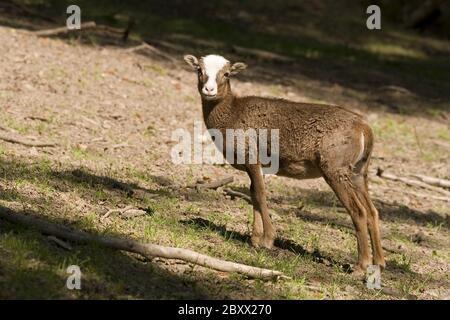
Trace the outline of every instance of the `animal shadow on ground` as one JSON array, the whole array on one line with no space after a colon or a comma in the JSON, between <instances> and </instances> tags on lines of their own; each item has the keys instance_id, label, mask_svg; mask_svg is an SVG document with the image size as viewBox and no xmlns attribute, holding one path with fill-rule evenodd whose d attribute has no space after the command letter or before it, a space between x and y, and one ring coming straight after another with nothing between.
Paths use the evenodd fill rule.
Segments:
<instances>
[{"instance_id":1,"label":"animal shadow on ground","mask_svg":"<svg viewBox=\"0 0 450 320\"><path fill-rule=\"evenodd\" d=\"M291 204L297 204L299 199L304 199L316 208L320 208L324 211L328 211L336 213L329 217L317 214L304 209L303 207L297 208L287 208L273 207L280 215L286 215L295 210L295 215L302 219L327 224L331 224L349 231L354 230L349 215L346 210L337 199L332 191L322 191L299 188L295 188L299 197L286 197L280 196L269 199L269 202ZM426 211L421 211L405 205L389 202L376 197L372 197L372 201L379 212L381 221L398 222L402 222L414 225L421 225L425 226L430 223L437 225L441 225L446 228L450 228L450 217L443 215L431 210ZM343 221L340 217L348 217L348 221Z\"/></svg>"},{"instance_id":2,"label":"animal shadow on ground","mask_svg":"<svg viewBox=\"0 0 450 320\"><path fill-rule=\"evenodd\" d=\"M338 266L343 271L347 273L351 273L351 268L349 264L343 264L328 256L326 256L317 250L309 251L297 243L295 241L278 236L275 240L275 246L276 248L289 251L297 255L308 258L315 262L329 265ZM250 236L247 234L243 234L237 231L229 230L224 226L218 225L206 219L198 217L199 218L193 218L181 221L182 224L201 229L209 229L219 234L226 239L231 239L250 244Z\"/></svg>"},{"instance_id":3,"label":"animal shadow on ground","mask_svg":"<svg viewBox=\"0 0 450 320\"><path fill-rule=\"evenodd\" d=\"M131 255L110 249L101 249L99 253L97 245L74 245L70 251L63 250L49 242L46 237L30 229L0 220L0 237L14 237L15 241L22 243L35 260L46 262L42 265L50 266L48 271L40 268L27 268L10 271L9 262L0 260L0 269L6 279L10 277L20 279L13 284L17 291L15 297L5 296L5 298L30 298L29 294L36 298L43 298L42 291L34 286L43 286L48 295L54 295L65 294L64 285L67 279L59 274L57 265L81 257L90 257L83 260L83 289L80 297L96 296L97 295L112 298L118 298L131 295L136 298L147 299L158 299L170 297L203 299L214 297L214 290L202 285L196 284L188 278L164 269L155 263L147 261L143 264L137 262L136 258ZM0 205L0 211L9 214L18 214L34 216L46 222L56 223L60 225L66 225L57 219L50 219L37 212L17 210ZM123 296L110 292L110 286L123 286ZM129 273L133 273L133 277L128 277ZM61 286L55 286L55 282L61 284ZM0 298L2 285L0 281ZM56 267L52 271L52 266Z\"/></svg>"}]
</instances>

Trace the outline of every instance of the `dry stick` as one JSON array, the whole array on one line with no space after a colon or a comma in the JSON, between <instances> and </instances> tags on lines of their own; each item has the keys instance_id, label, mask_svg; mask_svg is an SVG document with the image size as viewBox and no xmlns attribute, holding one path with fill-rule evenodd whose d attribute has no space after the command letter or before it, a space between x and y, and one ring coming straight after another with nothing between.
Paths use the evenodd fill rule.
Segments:
<instances>
[{"instance_id":1,"label":"dry stick","mask_svg":"<svg viewBox=\"0 0 450 320\"><path fill-rule=\"evenodd\" d=\"M439 196L431 195L426 194L412 191L404 190L402 190L402 193L409 194L416 197L421 198L437 200L441 201L450 202L450 197ZM395 192L398 191L392 188L382 187L379 186L375 187L372 184L372 188L373 190L388 191L393 191Z\"/></svg>"},{"instance_id":2,"label":"dry stick","mask_svg":"<svg viewBox=\"0 0 450 320\"><path fill-rule=\"evenodd\" d=\"M275 53L268 51L257 49L253 49L236 46L231 47L236 53L246 55L250 55L263 60L267 60L279 62L293 62L293 59L287 56Z\"/></svg>"},{"instance_id":3,"label":"dry stick","mask_svg":"<svg viewBox=\"0 0 450 320\"><path fill-rule=\"evenodd\" d=\"M423 175L415 174L410 175L422 181L423 182L431 185L440 187L445 188L450 188L450 180L443 179L439 178L431 177Z\"/></svg>"},{"instance_id":4,"label":"dry stick","mask_svg":"<svg viewBox=\"0 0 450 320\"><path fill-rule=\"evenodd\" d=\"M19 144L26 146L33 147L54 147L58 144L55 143L45 142L38 142L26 141L20 138L15 138L4 135L0 133L0 140L1 140L12 143Z\"/></svg>"},{"instance_id":5,"label":"dry stick","mask_svg":"<svg viewBox=\"0 0 450 320\"><path fill-rule=\"evenodd\" d=\"M150 49L148 50L152 51L157 48L155 48L152 46L146 43L143 43L137 46L131 47L124 50L125 52L129 53L133 53L133 52L145 49Z\"/></svg>"},{"instance_id":6,"label":"dry stick","mask_svg":"<svg viewBox=\"0 0 450 320\"><path fill-rule=\"evenodd\" d=\"M127 142L123 142L123 143L116 144L111 147L111 149L115 150L116 149L128 147L130 146Z\"/></svg>"},{"instance_id":7,"label":"dry stick","mask_svg":"<svg viewBox=\"0 0 450 320\"><path fill-rule=\"evenodd\" d=\"M9 132L13 132L13 130L7 127L5 127L1 125L0 126L0 130L6 131Z\"/></svg>"},{"instance_id":8,"label":"dry stick","mask_svg":"<svg viewBox=\"0 0 450 320\"><path fill-rule=\"evenodd\" d=\"M160 50L155 47L148 42L146 42L144 43L148 46L147 48L154 52L156 54L172 62L176 62L176 59Z\"/></svg>"},{"instance_id":9,"label":"dry stick","mask_svg":"<svg viewBox=\"0 0 450 320\"><path fill-rule=\"evenodd\" d=\"M146 214L146 211L145 211L141 209L136 209L131 206L128 206L122 209L111 209L106 212L100 219L102 221L108 217L113 213L118 213L124 218L131 218L144 215Z\"/></svg>"},{"instance_id":10,"label":"dry stick","mask_svg":"<svg viewBox=\"0 0 450 320\"><path fill-rule=\"evenodd\" d=\"M45 118L46 117L34 116L26 116L25 119L38 120L44 122L49 122L49 119Z\"/></svg>"},{"instance_id":11,"label":"dry stick","mask_svg":"<svg viewBox=\"0 0 450 320\"><path fill-rule=\"evenodd\" d=\"M419 187L426 189L432 190L439 193L443 194L447 196L450 196L450 192L441 188L432 186L423 182L406 178L402 177L395 176L395 175L383 172L383 170L379 168L377 170L377 176L389 180L402 182L410 186L414 186Z\"/></svg>"},{"instance_id":12,"label":"dry stick","mask_svg":"<svg viewBox=\"0 0 450 320\"><path fill-rule=\"evenodd\" d=\"M10 222L24 225L35 228L41 232L47 234L63 239L82 244L88 244L93 242L105 247L139 254L150 259L157 257L169 259L176 259L224 272L235 272L243 274L253 278L268 279L288 278L281 272L273 270L259 268L214 258L191 250L173 247L169 247L148 243L142 243L138 241L107 236L94 235L83 231L78 231L72 230L67 227L48 222L35 217L18 213L4 207L0 207L0 218L4 219Z\"/></svg>"},{"instance_id":13,"label":"dry stick","mask_svg":"<svg viewBox=\"0 0 450 320\"><path fill-rule=\"evenodd\" d=\"M431 142L441 147L448 148L450 148L450 144L446 143L442 141L440 141L436 140L438 141L433 141Z\"/></svg>"},{"instance_id":14,"label":"dry stick","mask_svg":"<svg viewBox=\"0 0 450 320\"><path fill-rule=\"evenodd\" d=\"M122 209L111 209L106 212L100 219L101 221L107 218L113 213L120 213L133 208L131 207L133 206L128 206Z\"/></svg>"},{"instance_id":15,"label":"dry stick","mask_svg":"<svg viewBox=\"0 0 450 320\"><path fill-rule=\"evenodd\" d=\"M197 184L195 187L198 189L216 189L223 186L233 182L234 180L233 176L229 176L221 179L206 183L202 184Z\"/></svg>"},{"instance_id":16,"label":"dry stick","mask_svg":"<svg viewBox=\"0 0 450 320\"><path fill-rule=\"evenodd\" d=\"M97 24L96 27L97 29L108 32L113 33L119 34L123 34L123 29L113 27L105 25Z\"/></svg>"},{"instance_id":17,"label":"dry stick","mask_svg":"<svg viewBox=\"0 0 450 320\"><path fill-rule=\"evenodd\" d=\"M150 44L146 42L145 42L140 45L126 49L125 52L130 53L136 52L137 51L146 49L153 53L166 59L172 62L175 60L174 58L158 49Z\"/></svg>"},{"instance_id":18,"label":"dry stick","mask_svg":"<svg viewBox=\"0 0 450 320\"><path fill-rule=\"evenodd\" d=\"M66 27L61 27L43 30L32 32L32 34L39 36L48 36L55 35L63 33L68 33L72 31L77 31L77 29L70 29ZM88 22L80 24L81 30L85 29L94 28L96 27L96 23L94 21L90 21Z\"/></svg>"},{"instance_id":19,"label":"dry stick","mask_svg":"<svg viewBox=\"0 0 450 320\"><path fill-rule=\"evenodd\" d=\"M73 250L72 249L71 246L67 243L59 239L54 236L48 236L48 240L53 242L59 246L69 251Z\"/></svg>"},{"instance_id":20,"label":"dry stick","mask_svg":"<svg viewBox=\"0 0 450 320\"><path fill-rule=\"evenodd\" d=\"M243 199L249 203L252 204L252 202L251 197L243 193L227 188L222 191L226 192L224 193L231 196L238 197Z\"/></svg>"}]
</instances>

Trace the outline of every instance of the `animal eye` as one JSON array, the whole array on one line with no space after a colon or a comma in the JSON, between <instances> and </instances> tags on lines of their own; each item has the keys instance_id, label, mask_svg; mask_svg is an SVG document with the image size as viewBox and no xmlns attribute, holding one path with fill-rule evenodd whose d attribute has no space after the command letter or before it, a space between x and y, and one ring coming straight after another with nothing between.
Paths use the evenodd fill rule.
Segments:
<instances>
[{"instance_id":1,"label":"animal eye","mask_svg":"<svg viewBox=\"0 0 450 320\"><path fill-rule=\"evenodd\" d=\"M228 78L230 74L231 73L227 72L225 74L224 72L224 77L227 77Z\"/></svg>"}]
</instances>

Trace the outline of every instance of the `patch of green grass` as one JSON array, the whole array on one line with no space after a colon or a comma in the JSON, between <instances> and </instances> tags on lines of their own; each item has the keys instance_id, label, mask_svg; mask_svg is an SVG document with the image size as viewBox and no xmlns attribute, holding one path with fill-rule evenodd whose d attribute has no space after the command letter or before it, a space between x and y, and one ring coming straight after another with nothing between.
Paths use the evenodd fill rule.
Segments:
<instances>
[{"instance_id":1,"label":"patch of green grass","mask_svg":"<svg viewBox=\"0 0 450 320\"><path fill-rule=\"evenodd\" d=\"M40 121L37 125L35 129L37 130L39 134L41 134L45 133L48 129L48 123L47 123Z\"/></svg>"},{"instance_id":2,"label":"patch of green grass","mask_svg":"<svg viewBox=\"0 0 450 320\"><path fill-rule=\"evenodd\" d=\"M436 133L437 137L446 141L450 141L450 130L447 128L438 128Z\"/></svg>"},{"instance_id":3,"label":"patch of green grass","mask_svg":"<svg viewBox=\"0 0 450 320\"><path fill-rule=\"evenodd\" d=\"M432 275L428 273L429 274L425 274L418 277L407 277L404 279L399 279L399 288L402 293L407 297L409 296L407 295L416 295L425 290L432 279Z\"/></svg>"},{"instance_id":4,"label":"patch of green grass","mask_svg":"<svg viewBox=\"0 0 450 320\"><path fill-rule=\"evenodd\" d=\"M428 56L425 53L414 48L406 48L400 45L396 44L381 42L375 42L377 43L371 42L373 43L367 43L363 48L369 52L374 53L381 56L402 57L418 59L424 59Z\"/></svg>"},{"instance_id":5,"label":"patch of green grass","mask_svg":"<svg viewBox=\"0 0 450 320\"><path fill-rule=\"evenodd\" d=\"M85 147L76 146L72 148L71 152L74 159L77 160L96 159L97 155L91 150L90 150Z\"/></svg>"},{"instance_id":6,"label":"patch of green grass","mask_svg":"<svg viewBox=\"0 0 450 320\"><path fill-rule=\"evenodd\" d=\"M84 229L91 230L95 230L99 221L99 215L94 212L89 212L77 220L78 224Z\"/></svg>"},{"instance_id":7,"label":"patch of green grass","mask_svg":"<svg viewBox=\"0 0 450 320\"><path fill-rule=\"evenodd\" d=\"M396 265L396 267L404 271L405 272L409 273L413 270L411 270L411 266L412 258L403 253L399 254L395 254L391 256L391 263L395 265Z\"/></svg>"},{"instance_id":8,"label":"patch of green grass","mask_svg":"<svg viewBox=\"0 0 450 320\"><path fill-rule=\"evenodd\" d=\"M72 149L72 154L75 159L80 160L87 158L88 154L87 150L78 146L77 146Z\"/></svg>"},{"instance_id":9,"label":"patch of green grass","mask_svg":"<svg viewBox=\"0 0 450 320\"><path fill-rule=\"evenodd\" d=\"M58 259L58 255L56 255L49 250L49 246L40 241L40 237L37 233L23 229L19 229L20 233L19 235L14 232L0 233L0 265L4 272L3 275L5 281L0 281L0 296L9 293L14 295L8 298L25 298L29 299L38 298L45 298L68 297L70 293L64 294L62 291L65 285L65 281L55 264Z\"/></svg>"},{"instance_id":10,"label":"patch of green grass","mask_svg":"<svg viewBox=\"0 0 450 320\"><path fill-rule=\"evenodd\" d=\"M27 134L29 131L29 126L20 122L16 120L11 118L8 118L4 120L4 124L8 127L14 130L15 130L21 134Z\"/></svg>"},{"instance_id":11,"label":"patch of green grass","mask_svg":"<svg viewBox=\"0 0 450 320\"><path fill-rule=\"evenodd\" d=\"M155 73L161 76L163 76L167 75L168 71L162 66L157 64L147 64L143 66L145 67L143 68L150 70Z\"/></svg>"},{"instance_id":12,"label":"patch of green grass","mask_svg":"<svg viewBox=\"0 0 450 320\"><path fill-rule=\"evenodd\" d=\"M144 135L150 137L154 136L156 132L156 130L154 126L155 125L149 124L151 125L148 125L144 132Z\"/></svg>"}]
</instances>

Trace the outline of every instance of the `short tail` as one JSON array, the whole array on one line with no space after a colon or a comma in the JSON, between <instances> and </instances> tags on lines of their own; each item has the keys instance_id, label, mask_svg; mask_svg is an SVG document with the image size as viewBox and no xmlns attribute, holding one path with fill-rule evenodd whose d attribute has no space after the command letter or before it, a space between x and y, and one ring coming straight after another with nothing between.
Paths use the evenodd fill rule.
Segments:
<instances>
[{"instance_id":1,"label":"short tail","mask_svg":"<svg viewBox=\"0 0 450 320\"><path fill-rule=\"evenodd\" d=\"M374 144L374 135L372 130L369 125L364 123L361 134L361 146L362 148L361 153L357 160L355 164L355 172L362 172L367 173L368 167L370 160Z\"/></svg>"}]
</instances>

